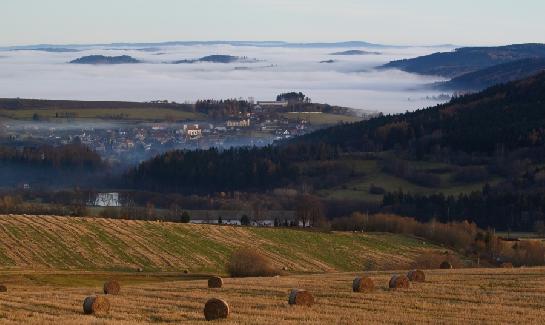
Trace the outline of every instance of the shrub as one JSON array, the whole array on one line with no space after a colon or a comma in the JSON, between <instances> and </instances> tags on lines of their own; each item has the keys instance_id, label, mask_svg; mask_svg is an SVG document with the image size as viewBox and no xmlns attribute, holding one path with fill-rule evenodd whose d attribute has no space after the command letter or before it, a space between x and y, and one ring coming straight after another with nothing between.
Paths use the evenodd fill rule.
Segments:
<instances>
[{"instance_id":1,"label":"shrub","mask_svg":"<svg viewBox=\"0 0 545 325\"><path fill-rule=\"evenodd\" d=\"M359 231L384 232L397 233L422 237L457 249L466 250L474 243L478 230L475 224L466 221L462 222L440 223L433 220L427 223L423 223L419 222L413 218L386 214L380 214L368 216L358 213L354 213L350 217L337 219L332 222L332 230L351 231Z\"/></svg>"},{"instance_id":2,"label":"shrub","mask_svg":"<svg viewBox=\"0 0 545 325\"><path fill-rule=\"evenodd\" d=\"M229 261L228 266L228 271L232 277L261 277L278 275L278 273L272 262L264 255L251 249L244 248L234 252Z\"/></svg>"},{"instance_id":3,"label":"shrub","mask_svg":"<svg viewBox=\"0 0 545 325\"><path fill-rule=\"evenodd\" d=\"M406 179L411 182L418 185L426 187L440 187L441 185L441 180L440 176L431 173L419 171L414 171L409 173L408 174L406 178Z\"/></svg>"},{"instance_id":4,"label":"shrub","mask_svg":"<svg viewBox=\"0 0 545 325\"><path fill-rule=\"evenodd\" d=\"M371 194L378 195L382 195L386 192L384 188L377 186L373 184L371 184L369 188L369 193Z\"/></svg>"},{"instance_id":5,"label":"shrub","mask_svg":"<svg viewBox=\"0 0 545 325\"><path fill-rule=\"evenodd\" d=\"M100 212L100 216L106 218L119 218L120 216L120 210L114 207L106 207Z\"/></svg>"},{"instance_id":6,"label":"shrub","mask_svg":"<svg viewBox=\"0 0 545 325\"><path fill-rule=\"evenodd\" d=\"M416 257L412 265L413 268L422 269L439 269L441 264L446 261L450 263L454 268L459 268L463 266L463 265L458 256L451 254L447 254L449 255L433 252L426 252Z\"/></svg>"},{"instance_id":7,"label":"shrub","mask_svg":"<svg viewBox=\"0 0 545 325\"><path fill-rule=\"evenodd\" d=\"M241 224L241 225L246 226L250 225L250 220L248 216L247 215L243 215L240 220Z\"/></svg>"},{"instance_id":8,"label":"shrub","mask_svg":"<svg viewBox=\"0 0 545 325\"><path fill-rule=\"evenodd\" d=\"M471 166L467 167L462 167L457 170L451 177L452 181L457 182L464 183L481 182L489 178L489 173L485 167L477 166Z\"/></svg>"},{"instance_id":9,"label":"shrub","mask_svg":"<svg viewBox=\"0 0 545 325\"><path fill-rule=\"evenodd\" d=\"M185 211L184 211L181 216L180 219L181 222L184 223L189 223L191 219L189 213Z\"/></svg>"}]
</instances>

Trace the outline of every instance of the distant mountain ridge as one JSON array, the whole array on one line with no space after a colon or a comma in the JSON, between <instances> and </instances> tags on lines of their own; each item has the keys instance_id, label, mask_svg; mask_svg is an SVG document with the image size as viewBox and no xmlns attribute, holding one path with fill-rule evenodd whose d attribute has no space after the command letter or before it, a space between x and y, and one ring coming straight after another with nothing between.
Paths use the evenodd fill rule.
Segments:
<instances>
[{"instance_id":1,"label":"distant mountain ridge","mask_svg":"<svg viewBox=\"0 0 545 325\"><path fill-rule=\"evenodd\" d=\"M116 56L90 55L88 56L84 56L74 60L73 60L68 63L75 64L97 64L95 65L104 64L134 64L142 62L128 55Z\"/></svg>"},{"instance_id":2,"label":"distant mountain ridge","mask_svg":"<svg viewBox=\"0 0 545 325\"><path fill-rule=\"evenodd\" d=\"M467 47L459 48L451 52L440 52L415 58L392 61L382 66L381 68L390 68L399 69L408 72L427 75L434 75L452 78L494 66L524 59L537 58L545 58L545 44L530 43L493 47Z\"/></svg>"},{"instance_id":3,"label":"distant mountain ridge","mask_svg":"<svg viewBox=\"0 0 545 325\"><path fill-rule=\"evenodd\" d=\"M159 42L155 43L151 42L133 43L124 42L114 43L78 44L41 44L13 46L0 47L0 50L38 50L42 48L48 48L52 49L57 48L85 49L97 47L111 47L144 48L168 46L181 46L204 45L229 45L233 46L276 47L301 48L356 48L360 47L379 48L405 48L411 46L395 45L390 45L371 43L363 41L327 42L296 42L274 41L171 41L167 42ZM428 47L445 47L445 45L427 46Z\"/></svg>"},{"instance_id":4,"label":"distant mountain ridge","mask_svg":"<svg viewBox=\"0 0 545 325\"><path fill-rule=\"evenodd\" d=\"M40 47L36 48L28 48L14 49L11 51L39 51L44 52L59 53L63 53L80 52L80 50L72 48L54 47Z\"/></svg>"}]
</instances>

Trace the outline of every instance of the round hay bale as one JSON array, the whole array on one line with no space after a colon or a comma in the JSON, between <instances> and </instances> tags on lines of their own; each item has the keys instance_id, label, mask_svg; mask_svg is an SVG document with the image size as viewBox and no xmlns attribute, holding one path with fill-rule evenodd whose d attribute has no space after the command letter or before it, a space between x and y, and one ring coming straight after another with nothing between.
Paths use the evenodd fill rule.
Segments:
<instances>
[{"instance_id":1,"label":"round hay bale","mask_svg":"<svg viewBox=\"0 0 545 325\"><path fill-rule=\"evenodd\" d=\"M7 287L4 285L0 285L0 292L7 292Z\"/></svg>"},{"instance_id":2,"label":"round hay bale","mask_svg":"<svg viewBox=\"0 0 545 325\"><path fill-rule=\"evenodd\" d=\"M189 270L186 269L182 272L185 274L189 274Z\"/></svg>"},{"instance_id":3,"label":"round hay bale","mask_svg":"<svg viewBox=\"0 0 545 325\"><path fill-rule=\"evenodd\" d=\"M106 282L105 281L103 288L104 294L116 295L119 294L120 290L120 284L115 280L110 280Z\"/></svg>"},{"instance_id":4,"label":"round hay bale","mask_svg":"<svg viewBox=\"0 0 545 325\"><path fill-rule=\"evenodd\" d=\"M223 284L223 280L221 277L215 276L208 279L208 287L211 288L222 288Z\"/></svg>"},{"instance_id":5,"label":"round hay bale","mask_svg":"<svg viewBox=\"0 0 545 325\"><path fill-rule=\"evenodd\" d=\"M411 270L413 271L409 271L407 275L408 279L412 282L425 282L425 275L423 271L421 270Z\"/></svg>"},{"instance_id":6,"label":"round hay bale","mask_svg":"<svg viewBox=\"0 0 545 325\"><path fill-rule=\"evenodd\" d=\"M513 268L513 264L509 262L505 262L501 264L500 267L503 268Z\"/></svg>"},{"instance_id":7,"label":"round hay bale","mask_svg":"<svg viewBox=\"0 0 545 325\"><path fill-rule=\"evenodd\" d=\"M289 295L288 302L291 305L312 306L314 303L314 299L313 295L309 292L305 290L299 289L292 289Z\"/></svg>"},{"instance_id":8,"label":"round hay bale","mask_svg":"<svg viewBox=\"0 0 545 325\"><path fill-rule=\"evenodd\" d=\"M362 276L364 277L356 277L353 281L353 292L370 292L374 291L374 283L372 279L368 277Z\"/></svg>"},{"instance_id":9,"label":"round hay bale","mask_svg":"<svg viewBox=\"0 0 545 325\"><path fill-rule=\"evenodd\" d=\"M443 261L440 265L440 269L453 269L453 268L452 264L448 261Z\"/></svg>"},{"instance_id":10,"label":"round hay bale","mask_svg":"<svg viewBox=\"0 0 545 325\"><path fill-rule=\"evenodd\" d=\"M106 313L109 311L110 307L110 303L108 299L106 297L102 296L88 296L90 297L86 297L83 303L83 310L85 314L93 314Z\"/></svg>"},{"instance_id":11,"label":"round hay bale","mask_svg":"<svg viewBox=\"0 0 545 325\"><path fill-rule=\"evenodd\" d=\"M212 298L207 301L204 308L204 315L206 320L209 321L219 319L223 319L227 318L230 312L227 302L221 299Z\"/></svg>"},{"instance_id":12,"label":"round hay bale","mask_svg":"<svg viewBox=\"0 0 545 325\"><path fill-rule=\"evenodd\" d=\"M403 275L393 275L389 283L389 288L392 289L405 289L409 288L410 284L409 278L407 276Z\"/></svg>"}]
</instances>

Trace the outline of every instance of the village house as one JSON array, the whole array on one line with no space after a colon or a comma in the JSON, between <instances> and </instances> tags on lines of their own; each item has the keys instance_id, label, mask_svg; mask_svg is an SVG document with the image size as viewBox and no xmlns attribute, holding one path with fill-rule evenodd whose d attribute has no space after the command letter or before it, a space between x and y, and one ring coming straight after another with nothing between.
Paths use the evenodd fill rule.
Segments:
<instances>
[{"instance_id":1,"label":"village house","mask_svg":"<svg viewBox=\"0 0 545 325\"><path fill-rule=\"evenodd\" d=\"M202 136L202 130L197 123L192 125L184 125L184 130L187 136L191 138L198 138Z\"/></svg>"},{"instance_id":2,"label":"village house","mask_svg":"<svg viewBox=\"0 0 545 325\"><path fill-rule=\"evenodd\" d=\"M257 105L263 107L261 108L272 107L280 107L284 108L288 107L288 101L259 101L258 100Z\"/></svg>"},{"instance_id":3,"label":"village house","mask_svg":"<svg viewBox=\"0 0 545 325\"><path fill-rule=\"evenodd\" d=\"M238 120L228 120L226 123L227 127L232 128L243 128L250 127L251 124L250 119L240 119Z\"/></svg>"},{"instance_id":4,"label":"village house","mask_svg":"<svg viewBox=\"0 0 545 325\"><path fill-rule=\"evenodd\" d=\"M119 193L98 193L95 198L95 200L90 202L90 205L101 207L120 207L121 205L119 198Z\"/></svg>"}]
</instances>

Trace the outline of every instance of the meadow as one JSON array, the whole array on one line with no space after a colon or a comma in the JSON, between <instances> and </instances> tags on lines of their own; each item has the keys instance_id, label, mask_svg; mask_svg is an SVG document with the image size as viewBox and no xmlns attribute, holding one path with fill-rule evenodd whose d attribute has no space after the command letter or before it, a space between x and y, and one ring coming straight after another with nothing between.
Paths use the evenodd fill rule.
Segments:
<instances>
[{"instance_id":1,"label":"meadow","mask_svg":"<svg viewBox=\"0 0 545 325\"><path fill-rule=\"evenodd\" d=\"M359 159L351 157L346 157L339 161L338 164L354 170L356 175L345 182L334 187L319 190L318 194L322 197L330 199L344 199L362 201L376 203L381 203L383 198L383 194L374 194L370 192L370 187L378 185L387 192L393 192L401 189L406 192L417 194L428 195L440 192L446 195L457 195L463 193L470 193L474 191L480 191L486 183L493 185L500 183L503 179L494 175L485 180L460 183L452 181L451 179L457 166L438 162L418 161L407 161L408 165L413 168L422 172L434 174L440 178L441 182L439 186L433 187L420 185L403 178L384 171L381 166L381 160ZM391 157L392 153L387 152L377 156L382 159Z\"/></svg>"},{"instance_id":2,"label":"meadow","mask_svg":"<svg viewBox=\"0 0 545 325\"><path fill-rule=\"evenodd\" d=\"M166 324L178 323L205 324L202 307L208 299L214 297L227 300L231 313L227 320L213 322L227 324L408 324L438 323L443 324L540 324L545 316L545 268L525 268L521 269L484 269L428 270L425 283L412 283L409 289L388 290L390 275L407 271L366 272L375 282L375 291L371 293L354 293L351 289L352 281L358 273L332 273L312 275L294 275L265 278L224 279L224 286L220 289L207 289L206 280L182 274L177 275L141 274L137 275L115 274L122 285L120 295L107 297L112 305L108 313L88 316L82 314L82 302L86 296L101 293L102 283L113 274L88 272L72 273L50 272L46 275L33 271L16 272L2 271L0 277L8 287L8 292L0 294L0 324L143 324L147 323ZM288 291L293 288L305 288L315 296L315 303L312 307L288 306ZM64 279L60 283L52 280L57 277ZM77 283L65 283L70 279Z\"/></svg>"},{"instance_id":3,"label":"meadow","mask_svg":"<svg viewBox=\"0 0 545 325\"><path fill-rule=\"evenodd\" d=\"M441 256L448 250L412 236L381 233L343 232L323 232L278 228L261 228L184 224L149 221L136 221L69 217L0 215L0 285L6 286L8 292L0 292L0 324L168 324L173 323L204 324L203 307L208 298L221 298L229 303L231 314L224 324L355 324L446 323L483 324L540 323L545 315L545 268L473 268L445 270L425 270L426 282L412 283L409 289L388 289L389 277L412 270L420 258L433 254ZM251 248L268 258L279 272L279 276L258 278L227 278L226 266L232 253L239 248ZM115 278L121 285L121 294L108 297L111 306L108 312L84 316L82 304L86 296L101 294L104 281ZM311 307L288 305L288 293L293 288L307 289L315 296L315 304ZM356 275L367 275L375 282L375 291L368 293L352 293L352 281ZM224 286L219 289L208 289L207 280L212 275L224 276Z\"/></svg>"},{"instance_id":4,"label":"meadow","mask_svg":"<svg viewBox=\"0 0 545 325\"><path fill-rule=\"evenodd\" d=\"M346 115L326 113L302 113L298 112L296 113L286 113L282 115L292 121L305 120L314 125L320 125L318 126L327 125L331 125L341 123L351 123L361 121L361 117Z\"/></svg>"},{"instance_id":5,"label":"meadow","mask_svg":"<svg viewBox=\"0 0 545 325\"><path fill-rule=\"evenodd\" d=\"M98 108L66 109L26 109L16 110L0 109L0 116L20 120L29 120L33 118L47 119L51 119L68 117L72 119L92 119L119 120L144 121L184 120L202 120L207 119L205 115L198 113L185 111L176 109L164 108L149 108L129 107L127 108L104 109Z\"/></svg>"},{"instance_id":6,"label":"meadow","mask_svg":"<svg viewBox=\"0 0 545 325\"><path fill-rule=\"evenodd\" d=\"M167 272L187 270L193 273L224 273L226 264L233 251L242 247L256 247L279 268L286 268L295 273L314 273L405 268L410 266L416 258L424 254L445 251L439 247L415 238L402 235L382 233L321 232L279 228L262 228L185 224L162 222L70 217L38 216L9 216L0 216L0 267L4 269L30 269L109 271L133 271L140 268L148 272Z\"/></svg>"}]
</instances>

